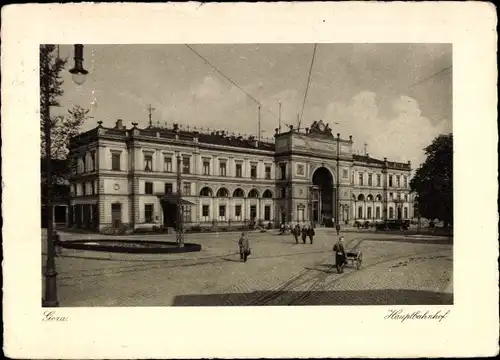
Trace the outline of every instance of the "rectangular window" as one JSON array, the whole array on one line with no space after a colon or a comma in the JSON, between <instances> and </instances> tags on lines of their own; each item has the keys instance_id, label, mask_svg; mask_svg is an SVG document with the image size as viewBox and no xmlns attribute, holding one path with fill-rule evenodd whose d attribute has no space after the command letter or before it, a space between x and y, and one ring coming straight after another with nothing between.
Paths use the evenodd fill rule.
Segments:
<instances>
[{"instance_id":1,"label":"rectangular window","mask_svg":"<svg viewBox=\"0 0 500 360\"><path fill-rule=\"evenodd\" d=\"M250 208L250 218L251 220L255 220L255 219L257 215L257 210L255 209L257 209L256 205L251 205Z\"/></svg>"},{"instance_id":2,"label":"rectangular window","mask_svg":"<svg viewBox=\"0 0 500 360\"><path fill-rule=\"evenodd\" d=\"M407 178L406 176L403 176L403 181L405 189L406 188L408 187L408 183Z\"/></svg>"},{"instance_id":3,"label":"rectangular window","mask_svg":"<svg viewBox=\"0 0 500 360\"><path fill-rule=\"evenodd\" d=\"M153 193L153 183L151 182L145 182L145 194L152 195Z\"/></svg>"},{"instance_id":4,"label":"rectangular window","mask_svg":"<svg viewBox=\"0 0 500 360\"><path fill-rule=\"evenodd\" d=\"M116 170L117 171L121 170L121 154L119 153L112 153L112 170Z\"/></svg>"},{"instance_id":5,"label":"rectangular window","mask_svg":"<svg viewBox=\"0 0 500 360\"><path fill-rule=\"evenodd\" d=\"M226 213L226 206L224 205L219 205L219 217L223 219L225 219Z\"/></svg>"},{"instance_id":6,"label":"rectangular window","mask_svg":"<svg viewBox=\"0 0 500 360\"><path fill-rule=\"evenodd\" d=\"M145 154L144 157L144 170L147 171L153 171L153 156L150 154Z\"/></svg>"},{"instance_id":7,"label":"rectangular window","mask_svg":"<svg viewBox=\"0 0 500 360\"><path fill-rule=\"evenodd\" d=\"M255 165L251 165L251 178L255 178L253 179L257 178L257 166Z\"/></svg>"},{"instance_id":8,"label":"rectangular window","mask_svg":"<svg viewBox=\"0 0 500 360\"><path fill-rule=\"evenodd\" d=\"M392 219L394 215L394 209L391 207L389 207L389 218Z\"/></svg>"},{"instance_id":9,"label":"rectangular window","mask_svg":"<svg viewBox=\"0 0 500 360\"><path fill-rule=\"evenodd\" d=\"M271 166L265 166L265 179L271 179Z\"/></svg>"},{"instance_id":10,"label":"rectangular window","mask_svg":"<svg viewBox=\"0 0 500 360\"><path fill-rule=\"evenodd\" d=\"M184 183L183 186L183 192L182 190L183 195L190 196L191 194L191 183Z\"/></svg>"},{"instance_id":11,"label":"rectangular window","mask_svg":"<svg viewBox=\"0 0 500 360\"><path fill-rule=\"evenodd\" d=\"M362 186L363 186L363 173L360 173L359 176L359 185Z\"/></svg>"},{"instance_id":12,"label":"rectangular window","mask_svg":"<svg viewBox=\"0 0 500 360\"><path fill-rule=\"evenodd\" d=\"M240 205L235 205L235 217L237 218L241 218L241 214L242 206Z\"/></svg>"},{"instance_id":13,"label":"rectangular window","mask_svg":"<svg viewBox=\"0 0 500 360\"><path fill-rule=\"evenodd\" d=\"M344 178L348 178L348 171L347 169L343 169L342 176Z\"/></svg>"},{"instance_id":14,"label":"rectangular window","mask_svg":"<svg viewBox=\"0 0 500 360\"><path fill-rule=\"evenodd\" d=\"M188 223L192 221L192 215L191 217L192 211L191 206L184 206L183 210L184 222L187 223Z\"/></svg>"},{"instance_id":15,"label":"rectangular window","mask_svg":"<svg viewBox=\"0 0 500 360\"><path fill-rule=\"evenodd\" d=\"M287 178L286 175L286 164L280 164L280 175L282 180L283 180Z\"/></svg>"},{"instance_id":16,"label":"rectangular window","mask_svg":"<svg viewBox=\"0 0 500 360\"><path fill-rule=\"evenodd\" d=\"M400 185L400 176L398 176L400 175L396 176L396 187L398 187L399 189Z\"/></svg>"},{"instance_id":17,"label":"rectangular window","mask_svg":"<svg viewBox=\"0 0 500 360\"><path fill-rule=\"evenodd\" d=\"M391 193L393 192L389 193L389 197L392 202L393 198L393 193Z\"/></svg>"},{"instance_id":18,"label":"rectangular window","mask_svg":"<svg viewBox=\"0 0 500 360\"><path fill-rule=\"evenodd\" d=\"M173 172L172 167L172 158L170 157L165 156L164 159L164 172Z\"/></svg>"},{"instance_id":19,"label":"rectangular window","mask_svg":"<svg viewBox=\"0 0 500 360\"><path fill-rule=\"evenodd\" d=\"M182 168L184 174L190 174L190 158L188 157L183 157L182 162L183 170Z\"/></svg>"},{"instance_id":20,"label":"rectangular window","mask_svg":"<svg viewBox=\"0 0 500 360\"><path fill-rule=\"evenodd\" d=\"M241 179L242 175L242 165L241 163L237 163L236 166L236 177L240 177Z\"/></svg>"},{"instance_id":21,"label":"rectangular window","mask_svg":"<svg viewBox=\"0 0 500 360\"><path fill-rule=\"evenodd\" d=\"M408 208L406 207L404 207L404 219L408 219Z\"/></svg>"},{"instance_id":22,"label":"rectangular window","mask_svg":"<svg viewBox=\"0 0 500 360\"><path fill-rule=\"evenodd\" d=\"M173 192L173 187L172 183L165 183L164 186L164 192L167 196L167 194L172 194Z\"/></svg>"},{"instance_id":23,"label":"rectangular window","mask_svg":"<svg viewBox=\"0 0 500 360\"><path fill-rule=\"evenodd\" d=\"M95 171L95 152L93 152L95 151L91 152L90 165L90 171Z\"/></svg>"},{"instance_id":24,"label":"rectangular window","mask_svg":"<svg viewBox=\"0 0 500 360\"><path fill-rule=\"evenodd\" d=\"M271 218L270 213L271 215L271 207L269 206L265 206L264 209L264 219L265 221L269 221Z\"/></svg>"},{"instance_id":25,"label":"rectangular window","mask_svg":"<svg viewBox=\"0 0 500 360\"><path fill-rule=\"evenodd\" d=\"M352 172L351 178L351 182L354 186L354 172Z\"/></svg>"},{"instance_id":26,"label":"rectangular window","mask_svg":"<svg viewBox=\"0 0 500 360\"><path fill-rule=\"evenodd\" d=\"M202 216L205 217L209 217L209 205L203 205L202 208Z\"/></svg>"},{"instance_id":27,"label":"rectangular window","mask_svg":"<svg viewBox=\"0 0 500 360\"><path fill-rule=\"evenodd\" d=\"M92 181L91 186L92 184L92 195L95 195L96 193L96 181Z\"/></svg>"},{"instance_id":28,"label":"rectangular window","mask_svg":"<svg viewBox=\"0 0 500 360\"><path fill-rule=\"evenodd\" d=\"M227 174L226 162L220 162L219 165L219 176L226 176Z\"/></svg>"},{"instance_id":29,"label":"rectangular window","mask_svg":"<svg viewBox=\"0 0 500 360\"><path fill-rule=\"evenodd\" d=\"M147 223L151 223L153 222L154 212L154 205L152 204L145 204L145 209L144 207L145 215L145 222Z\"/></svg>"},{"instance_id":30,"label":"rectangular window","mask_svg":"<svg viewBox=\"0 0 500 360\"><path fill-rule=\"evenodd\" d=\"M376 219L380 219L380 208L378 205L375 210L376 218Z\"/></svg>"},{"instance_id":31,"label":"rectangular window","mask_svg":"<svg viewBox=\"0 0 500 360\"><path fill-rule=\"evenodd\" d=\"M305 210L304 207L299 205L297 208L297 221L303 221L305 220L304 213Z\"/></svg>"},{"instance_id":32,"label":"rectangular window","mask_svg":"<svg viewBox=\"0 0 500 360\"><path fill-rule=\"evenodd\" d=\"M285 198L286 196L286 188L281 188L281 198Z\"/></svg>"},{"instance_id":33,"label":"rectangular window","mask_svg":"<svg viewBox=\"0 0 500 360\"><path fill-rule=\"evenodd\" d=\"M371 207L367 207L367 218L370 219L372 218L372 209Z\"/></svg>"},{"instance_id":34,"label":"rectangular window","mask_svg":"<svg viewBox=\"0 0 500 360\"><path fill-rule=\"evenodd\" d=\"M372 186L372 174L368 174L368 186Z\"/></svg>"},{"instance_id":35,"label":"rectangular window","mask_svg":"<svg viewBox=\"0 0 500 360\"><path fill-rule=\"evenodd\" d=\"M210 175L210 161L208 160L204 160L203 163L203 174L206 175Z\"/></svg>"},{"instance_id":36,"label":"rectangular window","mask_svg":"<svg viewBox=\"0 0 500 360\"><path fill-rule=\"evenodd\" d=\"M389 187L392 187L393 185L393 176L391 175L389 175Z\"/></svg>"},{"instance_id":37,"label":"rectangular window","mask_svg":"<svg viewBox=\"0 0 500 360\"><path fill-rule=\"evenodd\" d=\"M381 185L381 175L379 174L377 174L377 186L380 187Z\"/></svg>"}]
</instances>

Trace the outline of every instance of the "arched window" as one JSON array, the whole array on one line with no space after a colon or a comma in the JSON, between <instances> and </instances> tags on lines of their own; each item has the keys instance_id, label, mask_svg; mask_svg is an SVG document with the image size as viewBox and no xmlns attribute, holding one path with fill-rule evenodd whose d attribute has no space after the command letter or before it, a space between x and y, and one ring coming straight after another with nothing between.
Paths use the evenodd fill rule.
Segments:
<instances>
[{"instance_id":1,"label":"arched window","mask_svg":"<svg viewBox=\"0 0 500 360\"><path fill-rule=\"evenodd\" d=\"M265 198L273 198L273 195L271 191L269 190L265 190L262 197Z\"/></svg>"},{"instance_id":2,"label":"arched window","mask_svg":"<svg viewBox=\"0 0 500 360\"><path fill-rule=\"evenodd\" d=\"M209 187L205 187L203 188L202 188L200 192L200 196L204 196L211 197L213 193L211 189Z\"/></svg>"},{"instance_id":3,"label":"arched window","mask_svg":"<svg viewBox=\"0 0 500 360\"><path fill-rule=\"evenodd\" d=\"M376 195L376 201L381 201L382 199L381 195Z\"/></svg>"},{"instance_id":4,"label":"arched window","mask_svg":"<svg viewBox=\"0 0 500 360\"><path fill-rule=\"evenodd\" d=\"M362 194L361 193L358 197L358 201L364 201L365 199L364 195Z\"/></svg>"},{"instance_id":5,"label":"arched window","mask_svg":"<svg viewBox=\"0 0 500 360\"><path fill-rule=\"evenodd\" d=\"M233 193L233 197L243 197L245 196L244 191L240 188L236 188L238 189L235 189Z\"/></svg>"},{"instance_id":6,"label":"arched window","mask_svg":"<svg viewBox=\"0 0 500 360\"><path fill-rule=\"evenodd\" d=\"M258 198L259 196L259 194L257 190L255 189L253 189L249 192L248 197L251 198Z\"/></svg>"},{"instance_id":7,"label":"arched window","mask_svg":"<svg viewBox=\"0 0 500 360\"><path fill-rule=\"evenodd\" d=\"M373 201L373 194L372 196L371 194L367 196L367 201Z\"/></svg>"},{"instance_id":8,"label":"arched window","mask_svg":"<svg viewBox=\"0 0 500 360\"><path fill-rule=\"evenodd\" d=\"M228 197L229 194L227 189L225 188L220 188L217 192L217 197Z\"/></svg>"}]
</instances>

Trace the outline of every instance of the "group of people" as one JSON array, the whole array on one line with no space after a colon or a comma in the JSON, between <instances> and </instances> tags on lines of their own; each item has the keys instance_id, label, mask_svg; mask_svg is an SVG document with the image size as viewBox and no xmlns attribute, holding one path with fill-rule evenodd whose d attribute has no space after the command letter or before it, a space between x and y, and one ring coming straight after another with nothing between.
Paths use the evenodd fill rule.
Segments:
<instances>
[{"instance_id":1,"label":"group of people","mask_svg":"<svg viewBox=\"0 0 500 360\"><path fill-rule=\"evenodd\" d=\"M343 269L347 262L347 255L344 244L344 238L341 236L339 236L338 241L334 244L333 249L335 256L335 265L339 273L343 273ZM301 227L298 223L292 230L292 233L295 238L297 245L299 240L298 241L300 234L305 245L307 237L311 238L310 239L310 243L313 244L313 238L315 234L314 228L308 224ZM240 261L247 262L248 257L251 253L250 244L247 232L242 232L240 237L238 241L240 257ZM338 236L340 231L339 225L336 226L337 234Z\"/></svg>"},{"instance_id":2,"label":"group of people","mask_svg":"<svg viewBox=\"0 0 500 360\"><path fill-rule=\"evenodd\" d=\"M310 244L314 243L313 242L313 239L315 235L315 231L312 225L303 225L301 228L300 224L296 224L296 225L292 230L291 232L295 239L297 245L299 242L299 236L301 236L301 240L305 245L307 238L308 236L310 240Z\"/></svg>"}]
</instances>

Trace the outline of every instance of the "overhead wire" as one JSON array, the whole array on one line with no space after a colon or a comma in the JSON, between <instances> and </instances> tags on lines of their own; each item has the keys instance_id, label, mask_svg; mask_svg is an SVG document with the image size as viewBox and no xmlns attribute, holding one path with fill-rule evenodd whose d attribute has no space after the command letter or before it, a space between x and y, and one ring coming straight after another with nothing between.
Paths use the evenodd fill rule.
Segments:
<instances>
[{"instance_id":1,"label":"overhead wire","mask_svg":"<svg viewBox=\"0 0 500 360\"><path fill-rule=\"evenodd\" d=\"M187 44L184 45L200 58L207 64L210 66L228 81L244 93L257 104L277 118L279 117L272 111L268 108L262 105L263 104L259 101L253 96L247 92L234 81L226 75L214 65L207 59L199 53L191 46Z\"/></svg>"},{"instance_id":2,"label":"overhead wire","mask_svg":"<svg viewBox=\"0 0 500 360\"><path fill-rule=\"evenodd\" d=\"M305 92L302 106L298 124L298 130L300 130L300 125L302 120L305 103L306 101L311 78L312 70L314 64L315 56L317 48L317 44L314 44L313 54L312 55L311 64L309 70L308 78Z\"/></svg>"},{"instance_id":3,"label":"overhead wire","mask_svg":"<svg viewBox=\"0 0 500 360\"><path fill-rule=\"evenodd\" d=\"M442 69L439 71L423 79L422 79L411 85L410 86L409 88L413 88L415 86L425 82L436 76L437 76L443 73L448 70L452 69L452 67L451 65L447 67Z\"/></svg>"}]
</instances>

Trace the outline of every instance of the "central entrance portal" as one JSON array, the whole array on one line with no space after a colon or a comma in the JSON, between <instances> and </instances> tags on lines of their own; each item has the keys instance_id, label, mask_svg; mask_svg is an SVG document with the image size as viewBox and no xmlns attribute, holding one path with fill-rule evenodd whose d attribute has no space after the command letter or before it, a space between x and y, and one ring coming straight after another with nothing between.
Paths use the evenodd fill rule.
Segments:
<instances>
[{"instance_id":1,"label":"central entrance portal","mask_svg":"<svg viewBox=\"0 0 500 360\"><path fill-rule=\"evenodd\" d=\"M314 172L312 180L313 187L312 192L312 221L318 224L322 224L326 226L332 226L332 218L334 218L335 201L333 177L330 171L324 167L320 167Z\"/></svg>"}]
</instances>

